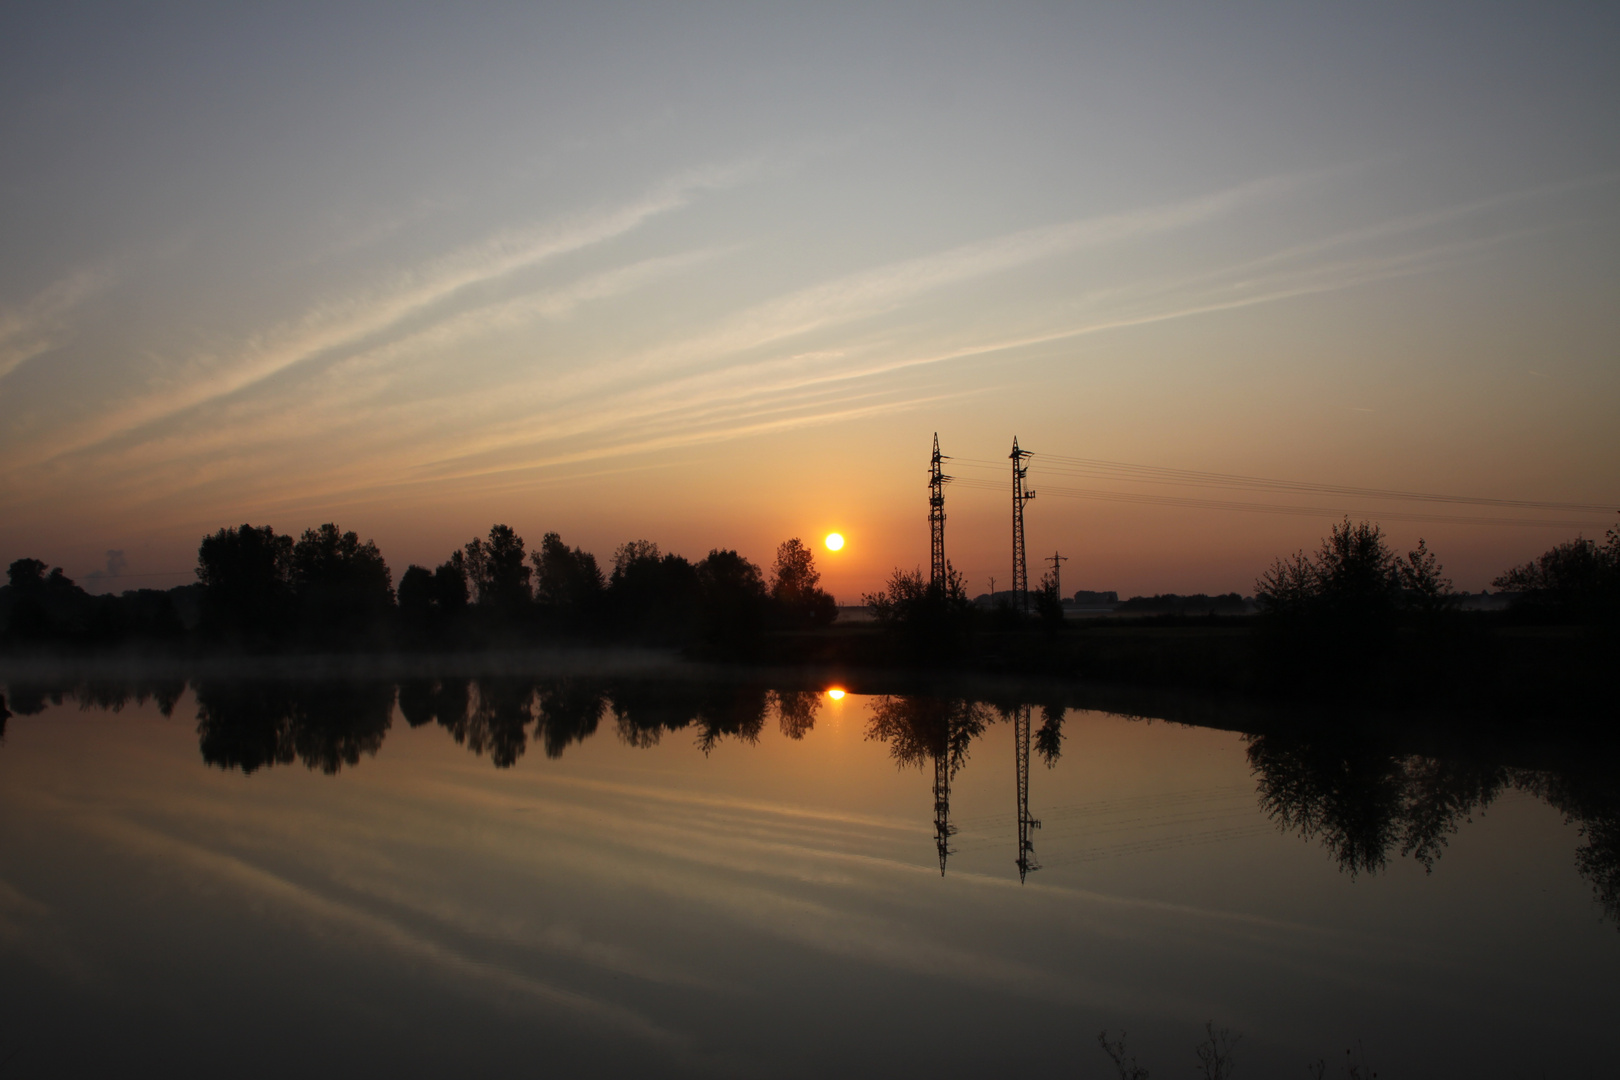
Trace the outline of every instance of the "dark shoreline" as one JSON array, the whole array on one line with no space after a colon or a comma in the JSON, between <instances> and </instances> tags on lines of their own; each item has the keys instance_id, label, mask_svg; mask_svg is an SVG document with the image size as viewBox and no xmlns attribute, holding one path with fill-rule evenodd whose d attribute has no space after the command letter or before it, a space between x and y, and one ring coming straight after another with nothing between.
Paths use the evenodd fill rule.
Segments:
<instances>
[{"instance_id":1,"label":"dark shoreline","mask_svg":"<svg viewBox=\"0 0 1620 1080\"><path fill-rule=\"evenodd\" d=\"M1415 688L1396 664L1360 686L1309 684L1264 686L1252 619L1171 619L1068 626L1055 634L1036 628L978 632L949 664L918 664L902 640L870 623L766 634L749 660L704 659L670 648L554 643L471 650L230 654L175 648L0 653L0 681L61 686L154 680L383 681L516 676L691 681L811 691L837 686L859 694L913 694L1007 700L1109 712L1252 734L1360 734L1409 740L1479 740L1512 744L1620 741L1618 704L1600 661L1609 640L1601 630L1580 627L1494 625L1484 654L1467 658L1466 669L1487 678L1460 682L1444 673Z\"/></svg>"}]
</instances>

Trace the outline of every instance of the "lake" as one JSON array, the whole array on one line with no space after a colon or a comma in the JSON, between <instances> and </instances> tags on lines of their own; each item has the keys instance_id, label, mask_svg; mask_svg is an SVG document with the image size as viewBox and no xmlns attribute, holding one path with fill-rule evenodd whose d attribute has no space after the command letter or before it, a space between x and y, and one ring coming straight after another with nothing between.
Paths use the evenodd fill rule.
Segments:
<instances>
[{"instance_id":1,"label":"lake","mask_svg":"<svg viewBox=\"0 0 1620 1080\"><path fill-rule=\"evenodd\" d=\"M1255 734L1073 706L1061 693L1012 685L889 695L715 677L512 674L399 679L182 677L9 682L0 774L0 1076L192 1076L1115 1076L1096 1038L1106 1028L1156 1077L1194 1075L1207 1021L1236 1037L1236 1076L1344 1075L1352 1059L1383 1077L1611 1075L1620 986L1620 784L1608 749L1520 743L1414 749L1395 738Z\"/></svg>"}]
</instances>

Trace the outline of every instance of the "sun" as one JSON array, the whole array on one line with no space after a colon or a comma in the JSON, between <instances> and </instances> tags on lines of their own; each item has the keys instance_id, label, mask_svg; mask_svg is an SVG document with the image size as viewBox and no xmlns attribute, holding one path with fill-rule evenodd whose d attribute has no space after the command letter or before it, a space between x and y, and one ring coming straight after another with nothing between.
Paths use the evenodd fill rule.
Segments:
<instances>
[{"instance_id":1,"label":"sun","mask_svg":"<svg viewBox=\"0 0 1620 1080\"><path fill-rule=\"evenodd\" d=\"M840 533L834 532L827 535L824 542L828 550L833 551L839 551L844 545L845 541L843 536Z\"/></svg>"},{"instance_id":2,"label":"sun","mask_svg":"<svg viewBox=\"0 0 1620 1080\"><path fill-rule=\"evenodd\" d=\"M833 701L841 701L845 696L847 692L843 689L838 687L834 687L826 690L826 696Z\"/></svg>"}]
</instances>

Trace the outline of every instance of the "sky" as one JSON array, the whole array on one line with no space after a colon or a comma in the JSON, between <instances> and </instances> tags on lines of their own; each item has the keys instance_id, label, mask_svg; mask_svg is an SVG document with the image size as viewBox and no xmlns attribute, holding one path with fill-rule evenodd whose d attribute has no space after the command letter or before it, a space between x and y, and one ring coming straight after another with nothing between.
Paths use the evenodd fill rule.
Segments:
<instances>
[{"instance_id":1,"label":"sky","mask_svg":"<svg viewBox=\"0 0 1620 1080\"><path fill-rule=\"evenodd\" d=\"M397 575L505 522L534 544L549 530L607 560L618 543L641 537L693 558L725 546L767 565L781 539L844 533L842 553L819 552L824 585L845 601L928 559L926 468L935 432L949 462L947 553L976 593L1010 577L1010 443L1030 450L1029 561L1061 552L1064 590L1245 592L1276 555L1313 546L1342 515L1379 521L1400 551L1425 537L1459 587L1473 589L1557 542L1613 527L1620 502L1620 7L1595 4L726 4L413 7L405 4L152 5L8 5L0 20L0 557L41 557L98 591L188 582L202 534L244 521L294 533L329 520L377 541Z\"/></svg>"}]
</instances>

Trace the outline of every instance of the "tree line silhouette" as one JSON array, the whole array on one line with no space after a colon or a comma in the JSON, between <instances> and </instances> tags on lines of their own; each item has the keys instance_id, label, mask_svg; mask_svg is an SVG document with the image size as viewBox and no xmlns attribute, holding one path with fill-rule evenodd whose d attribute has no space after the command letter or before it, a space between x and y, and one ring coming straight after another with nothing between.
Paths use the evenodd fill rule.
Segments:
<instances>
[{"instance_id":1,"label":"tree line silhouette","mask_svg":"<svg viewBox=\"0 0 1620 1080\"><path fill-rule=\"evenodd\" d=\"M606 573L593 555L549 532L534 550L509 525L496 524L433 568L409 565L394 588L393 574L375 543L328 523L294 538L266 526L227 527L201 539L195 585L168 590L135 590L119 596L91 596L58 569L32 558L15 560L0 594L0 625L11 648L51 645L106 646L135 641L252 652L289 650L361 651L391 648L476 648L557 639L683 646L703 656L744 659L767 631L825 626L837 616L835 601L822 589L812 550L796 537L780 544L769 574L734 550L714 549L696 563L642 539L620 545Z\"/></svg>"},{"instance_id":2,"label":"tree line silhouette","mask_svg":"<svg viewBox=\"0 0 1620 1080\"><path fill-rule=\"evenodd\" d=\"M432 567L410 565L397 581L376 545L329 523L294 537L250 525L220 529L200 542L196 585L94 597L39 559L16 559L0 592L0 644L10 650L131 647L195 653L466 651L554 643L669 647L699 659L851 667L965 669L1253 693L1327 694L1405 702L1441 698L1488 704L1498 712L1614 705L1608 670L1620 641L1620 528L1598 542L1576 538L1500 575L1493 584L1516 598L1507 612L1467 611L1426 543L1400 556L1375 523L1343 520L1314 552L1281 557L1255 582L1256 615L1224 615L1211 603L1198 616L1171 611L1128 620L1066 619L1054 579L1044 577L1028 614L1000 601L985 609L969 600L962 575L947 563L943 582L929 582L919 570L896 569L882 588L863 597L875 621L823 631L838 615L807 546L796 537L780 544L768 572L732 549L714 549L696 563L643 539L619 545L609 565L550 532L531 550L514 530L498 523Z\"/></svg>"}]
</instances>

